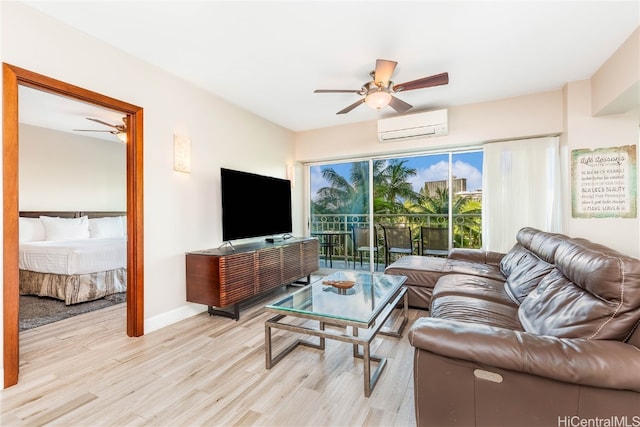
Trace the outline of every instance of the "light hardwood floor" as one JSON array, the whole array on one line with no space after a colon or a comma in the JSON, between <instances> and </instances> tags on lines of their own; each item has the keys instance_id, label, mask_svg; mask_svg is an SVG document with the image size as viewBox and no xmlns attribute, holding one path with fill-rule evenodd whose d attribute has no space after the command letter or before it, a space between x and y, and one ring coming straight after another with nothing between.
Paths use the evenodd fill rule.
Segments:
<instances>
[{"instance_id":1,"label":"light hardwood floor","mask_svg":"<svg viewBox=\"0 0 640 427\"><path fill-rule=\"evenodd\" d=\"M264 304L293 289L285 288L242 308L240 321L201 314L137 338L128 338L125 333L125 308L123 304L20 333L20 376L18 385L0 391L1 426L137 426L415 426L412 364L413 351L406 337L407 331L415 319L428 313L410 309L410 320L402 338L380 337L374 341L374 353L388 358L388 364L370 398L363 397L363 360L353 358L351 345L328 339L325 352L300 346L269 371L265 369L264 338L264 321L273 315L264 311ZM285 331L275 331L274 336L274 352L296 337Z\"/></svg>"}]
</instances>

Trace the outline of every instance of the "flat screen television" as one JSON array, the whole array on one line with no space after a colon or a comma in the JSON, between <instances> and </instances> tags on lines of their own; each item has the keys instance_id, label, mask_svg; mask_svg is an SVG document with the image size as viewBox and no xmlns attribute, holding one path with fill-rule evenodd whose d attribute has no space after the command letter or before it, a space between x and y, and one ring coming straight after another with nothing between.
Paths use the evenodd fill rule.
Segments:
<instances>
[{"instance_id":1,"label":"flat screen television","mask_svg":"<svg viewBox=\"0 0 640 427\"><path fill-rule=\"evenodd\" d=\"M289 180L271 177L229 169L221 168L222 225L223 241L229 241L237 239L292 233L292 227L291 184Z\"/></svg>"}]
</instances>

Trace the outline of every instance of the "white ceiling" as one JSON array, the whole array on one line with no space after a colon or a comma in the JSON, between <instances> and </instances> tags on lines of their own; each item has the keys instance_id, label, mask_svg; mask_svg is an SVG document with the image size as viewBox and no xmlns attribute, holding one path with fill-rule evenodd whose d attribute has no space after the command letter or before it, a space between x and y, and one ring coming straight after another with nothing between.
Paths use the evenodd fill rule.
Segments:
<instances>
[{"instance_id":1,"label":"white ceiling","mask_svg":"<svg viewBox=\"0 0 640 427\"><path fill-rule=\"evenodd\" d=\"M124 114L105 109L97 106L51 94L24 86L19 86L19 119L20 123L66 132L70 132L79 135L115 142L119 142L116 136L106 131L112 131L115 129L87 120L87 118L92 118L116 125L122 125ZM95 130L100 132L93 132L75 131L79 130Z\"/></svg>"},{"instance_id":2,"label":"white ceiling","mask_svg":"<svg viewBox=\"0 0 640 427\"><path fill-rule=\"evenodd\" d=\"M301 131L397 115L388 106L380 114L363 105L343 116L334 113L358 100L358 94L313 94L314 89L358 89L367 82L378 58L399 62L391 80L399 83L447 71L450 81L448 85L399 93L397 97L415 106L408 113L560 89L565 83L589 78L640 24L640 4L637 0L623 1L304 1L24 1L47 14L172 73L243 108L293 131Z\"/></svg>"}]
</instances>

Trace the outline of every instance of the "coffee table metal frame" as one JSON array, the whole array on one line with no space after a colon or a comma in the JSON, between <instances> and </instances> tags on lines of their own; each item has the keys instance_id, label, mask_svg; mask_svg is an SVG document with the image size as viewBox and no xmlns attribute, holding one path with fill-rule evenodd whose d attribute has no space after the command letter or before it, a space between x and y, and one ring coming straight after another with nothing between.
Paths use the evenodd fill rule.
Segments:
<instances>
[{"instance_id":1,"label":"coffee table metal frame","mask_svg":"<svg viewBox=\"0 0 640 427\"><path fill-rule=\"evenodd\" d=\"M371 354L371 343L378 334L396 337L401 337L405 326L408 322L408 300L407 289L402 285L398 290L389 296L389 299L380 312L368 323L347 320L309 313L292 312L272 307L265 307L266 310L280 314L265 321L265 345L266 369L270 369L299 345L321 350L325 350L325 339L332 339L353 344L353 357L364 359L364 396L369 397L386 365L386 358ZM272 352L271 329L280 329L302 334L319 337L319 342L317 343L301 339L297 340L274 356ZM402 321L396 330L381 329L401 300L403 300L402 315ZM281 322L287 316L318 321L318 329L309 326L286 323ZM352 328L352 334L325 329L326 325ZM371 361L378 363L376 369L371 373ZM367 330L363 335L359 334L359 329Z\"/></svg>"}]
</instances>

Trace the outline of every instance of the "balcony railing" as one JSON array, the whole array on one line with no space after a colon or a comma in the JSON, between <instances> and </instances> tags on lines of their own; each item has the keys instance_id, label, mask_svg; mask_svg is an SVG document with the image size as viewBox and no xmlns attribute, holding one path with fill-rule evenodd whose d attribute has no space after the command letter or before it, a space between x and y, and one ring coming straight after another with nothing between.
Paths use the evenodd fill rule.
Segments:
<instances>
[{"instance_id":1,"label":"balcony railing","mask_svg":"<svg viewBox=\"0 0 640 427\"><path fill-rule=\"evenodd\" d=\"M378 234L379 242L383 241L381 226L392 225L403 225L411 228L415 254L419 254L420 227L448 227L449 215L419 214L375 214L373 218ZM482 248L481 214L453 214L451 218L453 226L452 248ZM312 214L310 225L311 234L329 231L338 231L350 233L354 225L369 225L369 216L365 214ZM346 260L354 256L351 239L347 238L343 244L334 248L333 258Z\"/></svg>"}]
</instances>

